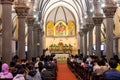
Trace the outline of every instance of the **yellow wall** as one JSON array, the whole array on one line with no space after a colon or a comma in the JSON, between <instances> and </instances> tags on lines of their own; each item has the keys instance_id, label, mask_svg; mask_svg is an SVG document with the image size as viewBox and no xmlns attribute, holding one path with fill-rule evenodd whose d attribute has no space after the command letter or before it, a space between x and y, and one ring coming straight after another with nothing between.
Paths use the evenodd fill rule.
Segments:
<instances>
[{"instance_id":1,"label":"yellow wall","mask_svg":"<svg viewBox=\"0 0 120 80\"><path fill-rule=\"evenodd\" d=\"M115 27L115 31L114 32L117 37L118 37L120 36L120 9L119 7L116 11L114 18ZM118 52L120 56L120 38L119 38L118 43Z\"/></svg>"}]
</instances>

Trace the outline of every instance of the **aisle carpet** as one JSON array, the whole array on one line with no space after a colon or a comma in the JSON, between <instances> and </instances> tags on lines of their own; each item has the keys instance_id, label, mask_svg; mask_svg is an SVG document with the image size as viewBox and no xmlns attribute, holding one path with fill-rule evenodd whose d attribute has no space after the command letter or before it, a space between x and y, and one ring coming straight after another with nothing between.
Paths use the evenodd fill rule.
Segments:
<instances>
[{"instance_id":1,"label":"aisle carpet","mask_svg":"<svg viewBox=\"0 0 120 80\"><path fill-rule=\"evenodd\" d=\"M71 72L66 63L58 63L58 67L57 80L78 80L72 72Z\"/></svg>"}]
</instances>

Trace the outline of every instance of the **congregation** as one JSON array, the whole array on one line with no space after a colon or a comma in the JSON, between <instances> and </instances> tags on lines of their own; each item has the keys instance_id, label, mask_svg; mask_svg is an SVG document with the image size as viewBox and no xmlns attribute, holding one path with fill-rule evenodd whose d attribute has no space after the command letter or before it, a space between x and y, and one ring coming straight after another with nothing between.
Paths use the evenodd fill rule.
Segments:
<instances>
[{"instance_id":1,"label":"congregation","mask_svg":"<svg viewBox=\"0 0 120 80\"><path fill-rule=\"evenodd\" d=\"M32 60L28 62L28 60L26 59L22 59L21 61L17 55L16 56L15 55L10 63L10 65L9 65L5 63L2 64L2 61L1 63L0 67L1 66L0 72L1 70L0 75L0 80L4 80L2 79L7 80L47 80L47 78L52 78L52 80L56 80L57 72L57 61L55 59L53 60L54 55L48 56L44 56L44 55L40 57L32 58Z\"/></svg>"},{"instance_id":2,"label":"congregation","mask_svg":"<svg viewBox=\"0 0 120 80\"><path fill-rule=\"evenodd\" d=\"M117 55L116 55L108 61L107 62L106 56L102 55L104 56L101 56L101 58L96 57L98 56L92 55L88 56L84 58L82 58L76 55L77 56L72 56L68 58L67 62L69 67L72 71L78 78L80 80L120 80L120 75L119 77L120 73L120 60Z\"/></svg>"},{"instance_id":3,"label":"congregation","mask_svg":"<svg viewBox=\"0 0 120 80\"><path fill-rule=\"evenodd\" d=\"M2 61L0 64L1 68L0 69L0 80L49 80L51 78L51 80L57 80L57 61L54 57L56 56L54 55L49 55L47 56L43 55L40 57L32 58L32 60L28 62L28 60L26 59L19 60L19 58L17 55L13 57L12 61L8 64L4 63L2 65ZM74 55L76 56L71 55L67 60L67 64L69 68L76 76L78 80L119 80L120 78L120 60L117 55L116 55L108 61L107 60L105 55L101 56L101 58L98 58L98 57L94 55L90 55L83 58L82 56ZM47 79L48 77L49 79Z\"/></svg>"}]
</instances>

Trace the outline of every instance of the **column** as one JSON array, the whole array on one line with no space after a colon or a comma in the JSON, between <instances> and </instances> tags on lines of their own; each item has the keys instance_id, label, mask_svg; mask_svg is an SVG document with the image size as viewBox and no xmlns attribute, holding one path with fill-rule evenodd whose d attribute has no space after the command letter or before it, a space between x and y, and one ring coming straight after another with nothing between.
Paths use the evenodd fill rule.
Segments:
<instances>
[{"instance_id":1,"label":"column","mask_svg":"<svg viewBox=\"0 0 120 80\"><path fill-rule=\"evenodd\" d=\"M28 39L27 43L28 47L28 51L27 56L29 61L32 60L33 54L34 56L33 47L34 49L33 42L33 35L32 31L33 33L33 29L35 18L34 20L33 16L29 16L27 17L28 31Z\"/></svg>"},{"instance_id":2,"label":"column","mask_svg":"<svg viewBox=\"0 0 120 80\"><path fill-rule=\"evenodd\" d=\"M115 36L117 37L114 37L113 42L113 53L116 55L118 55L118 43L119 37Z\"/></svg>"},{"instance_id":3,"label":"column","mask_svg":"<svg viewBox=\"0 0 120 80\"><path fill-rule=\"evenodd\" d=\"M39 48L39 56L43 55L43 40L42 42L44 33L42 29L40 27L39 31L39 35L38 33L39 37L39 41L38 42L40 43Z\"/></svg>"},{"instance_id":4,"label":"column","mask_svg":"<svg viewBox=\"0 0 120 80\"><path fill-rule=\"evenodd\" d=\"M38 53L38 45L39 47L38 38L38 30L39 24L37 23L34 24L33 33L33 39L34 51L34 56L32 57L36 57L39 56Z\"/></svg>"},{"instance_id":5,"label":"column","mask_svg":"<svg viewBox=\"0 0 120 80\"><path fill-rule=\"evenodd\" d=\"M9 64L12 59L12 4L13 0L1 0L2 8L2 62L4 63L8 63Z\"/></svg>"},{"instance_id":6,"label":"column","mask_svg":"<svg viewBox=\"0 0 120 80\"><path fill-rule=\"evenodd\" d=\"M89 33L89 54L90 54L94 53L92 52L93 46L93 32L94 24L93 23L89 23L85 25L88 27Z\"/></svg>"},{"instance_id":7,"label":"column","mask_svg":"<svg viewBox=\"0 0 120 80\"><path fill-rule=\"evenodd\" d=\"M81 29L83 33L83 56L84 58L87 54L87 34L88 30L86 25L83 25L85 26Z\"/></svg>"},{"instance_id":8,"label":"column","mask_svg":"<svg viewBox=\"0 0 120 80\"><path fill-rule=\"evenodd\" d=\"M114 5L115 6L111 5L113 3L109 4L110 2L109 0L109 2L103 9L103 11L106 17L106 55L109 62L110 58L112 58L114 54L113 53L113 22L114 24L113 19L114 13L116 12L116 8L118 8ZM113 0L111 0L111 1L112 1Z\"/></svg>"},{"instance_id":9,"label":"column","mask_svg":"<svg viewBox=\"0 0 120 80\"><path fill-rule=\"evenodd\" d=\"M0 27L2 23L2 19L0 17Z\"/></svg>"},{"instance_id":10,"label":"column","mask_svg":"<svg viewBox=\"0 0 120 80\"><path fill-rule=\"evenodd\" d=\"M2 53L2 34L0 32L0 59L1 61ZM0 20L0 26L1 28L2 21L1 17Z\"/></svg>"},{"instance_id":11,"label":"column","mask_svg":"<svg viewBox=\"0 0 120 80\"><path fill-rule=\"evenodd\" d=\"M119 38L115 38L115 54L118 55L118 42Z\"/></svg>"},{"instance_id":12,"label":"column","mask_svg":"<svg viewBox=\"0 0 120 80\"><path fill-rule=\"evenodd\" d=\"M103 21L103 17L99 17L101 16L97 17L93 17L93 20L94 24L96 27L95 26L96 32L95 34L96 38L96 55L99 57L101 57L101 51L100 46L101 48L101 24Z\"/></svg>"},{"instance_id":13,"label":"column","mask_svg":"<svg viewBox=\"0 0 120 80\"><path fill-rule=\"evenodd\" d=\"M41 53L40 52L41 46L40 48L41 44L40 42L41 38L40 40L41 36L41 29L38 24L37 33L37 37L38 35L37 42L37 56L40 56Z\"/></svg>"},{"instance_id":14,"label":"column","mask_svg":"<svg viewBox=\"0 0 120 80\"><path fill-rule=\"evenodd\" d=\"M83 33L80 29L79 36L80 34L80 52L84 53L83 52Z\"/></svg>"},{"instance_id":15,"label":"column","mask_svg":"<svg viewBox=\"0 0 120 80\"><path fill-rule=\"evenodd\" d=\"M25 23L26 17L28 13L29 8L27 6L23 5L19 6L21 5L17 6L16 4L15 9L16 14L17 12L18 20L18 55L20 59L25 59L26 55L25 54Z\"/></svg>"},{"instance_id":16,"label":"column","mask_svg":"<svg viewBox=\"0 0 120 80\"><path fill-rule=\"evenodd\" d=\"M0 32L0 59L1 61L2 53L2 34Z\"/></svg>"}]
</instances>

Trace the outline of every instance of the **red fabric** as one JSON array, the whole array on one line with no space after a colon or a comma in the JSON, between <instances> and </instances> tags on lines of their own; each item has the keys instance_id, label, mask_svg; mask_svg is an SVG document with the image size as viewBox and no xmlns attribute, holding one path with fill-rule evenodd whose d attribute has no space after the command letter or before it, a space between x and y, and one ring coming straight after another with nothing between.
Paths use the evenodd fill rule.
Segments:
<instances>
[{"instance_id":1,"label":"red fabric","mask_svg":"<svg viewBox=\"0 0 120 80\"><path fill-rule=\"evenodd\" d=\"M66 63L58 63L58 69L57 80L78 80L72 72L71 72Z\"/></svg>"}]
</instances>

